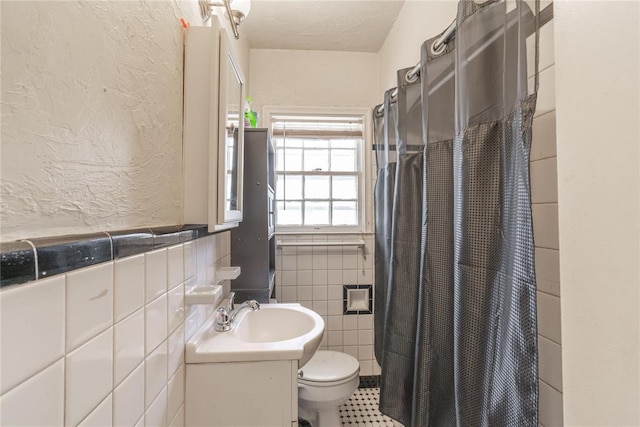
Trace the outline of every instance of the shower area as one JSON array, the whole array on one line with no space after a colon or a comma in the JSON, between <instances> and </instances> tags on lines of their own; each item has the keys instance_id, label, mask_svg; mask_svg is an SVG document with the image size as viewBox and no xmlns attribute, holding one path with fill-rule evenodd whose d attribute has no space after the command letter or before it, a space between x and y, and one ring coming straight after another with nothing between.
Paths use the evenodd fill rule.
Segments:
<instances>
[{"instance_id":1,"label":"shower area","mask_svg":"<svg viewBox=\"0 0 640 427\"><path fill-rule=\"evenodd\" d=\"M549 67L546 52L541 66L541 33L553 15L552 4L541 8L540 1L459 1L456 19L441 33L422 43L419 64L397 70L397 86L384 92L384 102L373 109L374 144L376 167L374 196L375 240L374 356L381 369L379 411L406 426L523 426L556 425L562 414L549 409L550 390L561 393L561 372L557 372L560 337L549 329L559 329L559 307L557 324L549 328L548 303L559 285L551 286L548 266L557 254L558 242L546 244L548 232L541 232L534 244L534 223L542 216L537 204L555 203L557 218L557 198L547 201L548 191L532 189L532 176L539 177L542 161L546 172L555 174L555 158L532 148L532 136L542 117L548 126L549 112L536 109L541 78ZM540 322L538 303L545 308ZM549 103L545 92L542 104Z\"/></svg>"}]
</instances>

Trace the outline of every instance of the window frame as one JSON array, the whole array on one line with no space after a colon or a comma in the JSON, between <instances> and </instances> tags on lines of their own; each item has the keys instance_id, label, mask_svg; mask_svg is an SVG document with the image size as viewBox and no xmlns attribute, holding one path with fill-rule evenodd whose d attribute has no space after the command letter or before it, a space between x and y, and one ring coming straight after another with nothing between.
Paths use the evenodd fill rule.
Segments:
<instances>
[{"instance_id":1,"label":"window frame","mask_svg":"<svg viewBox=\"0 0 640 427\"><path fill-rule=\"evenodd\" d=\"M363 121L363 137L361 146L357 151L357 158L359 169L357 173L358 179L358 208L359 212L358 219L359 224L354 226L341 226L323 225L319 226L309 225L305 226L293 225L276 225L276 233L281 234L312 234L343 233L347 234L372 232L372 207L371 164L373 157L369 151L372 143L371 116L371 108L312 107L286 106L262 106L263 126L267 127L272 134L272 115L330 115L361 116ZM328 173L315 173L311 171L302 172L306 175L326 176L339 175L342 172ZM278 174L275 170L276 181Z\"/></svg>"}]
</instances>

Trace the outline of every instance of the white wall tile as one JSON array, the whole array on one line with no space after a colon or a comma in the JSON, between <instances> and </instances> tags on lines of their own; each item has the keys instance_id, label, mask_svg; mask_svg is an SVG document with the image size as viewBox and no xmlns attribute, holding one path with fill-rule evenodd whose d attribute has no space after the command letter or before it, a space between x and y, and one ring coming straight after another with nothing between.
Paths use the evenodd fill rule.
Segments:
<instances>
[{"instance_id":1,"label":"white wall tile","mask_svg":"<svg viewBox=\"0 0 640 427\"><path fill-rule=\"evenodd\" d=\"M563 426L563 397L561 393L546 384L542 380L539 383L539 420L542 425L546 427L559 427Z\"/></svg>"},{"instance_id":2,"label":"white wall tile","mask_svg":"<svg viewBox=\"0 0 640 427\"><path fill-rule=\"evenodd\" d=\"M539 378L559 391L562 391L562 351L560 345L539 335L538 340L539 362Z\"/></svg>"},{"instance_id":3,"label":"white wall tile","mask_svg":"<svg viewBox=\"0 0 640 427\"><path fill-rule=\"evenodd\" d=\"M311 286L313 283L313 278L312 271L310 270L298 270L297 279L297 285L300 286Z\"/></svg>"},{"instance_id":4,"label":"white wall tile","mask_svg":"<svg viewBox=\"0 0 640 427\"><path fill-rule=\"evenodd\" d=\"M66 346L67 352L71 351L94 337L109 327L113 325L113 262L107 262L100 265L79 270L67 274L66 308L67 312L66 325Z\"/></svg>"},{"instance_id":5,"label":"white wall tile","mask_svg":"<svg viewBox=\"0 0 640 427\"><path fill-rule=\"evenodd\" d=\"M201 238L196 241L197 265L197 271L200 271L208 266L211 262L207 258L207 243L206 238Z\"/></svg>"},{"instance_id":6,"label":"white wall tile","mask_svg":"<svg viewBox=\"0 0 640 427\"><path fill-rule=\"evenodd\" d=\"M168 377L172 376L180 366L184 364L184 350L185 336L184 325L181 325L168 339Z\"/></svg>"},{"instance_id":7,"label":"white wall tile","mask_svg":"<svg viewBox=\"0 0 640 427\"><path fill-rule=\"evenodd\" d=\"M64 424L64 358L60 360L27 380L0 397L0 425L7 426L59 426Z\"/></svg>"},{"instance_id":8,"label":"white wall tile","mask_svg":"<svg viewBox=\"0 0 640 427\"><path fill-rule=\"evenodd\" d=\"M144 375L145 371L144 363L141 363L113 392L114 397L113 416L115 426L130 426L135 424L142 416L144 412L145 386L145 379Z\"/></svg>"},{"instance_id":9,"label":"white wall tile","mask_svg":"<svg viewBox=\"0 0 640 427\"><path fill-rule=\"evenodd\" d=\"M148 303L167 291L167 249L161 249L155 251L149 252L145 254L145 301Z\"/></svg>"},{"instance_id":10,"label":"white wall tile","mask_svg":"<svg viewBox=\"0 0 640 427\"><path fill-rule=\"evenodd\" d=\"M197 250L195 241L190 241L183 244L184 262L184 278L187 279L191 278L196 273L197 269Z\"/></svg>"},{"instance_id":11,"label":"white wall tile","mask_svg":"<svg viewBox=\"0 0 640 427\"><path fill-rule=\"evenodd\" d=\"M170 421L169 427L184 427L184 405L179 408L179 409L171 422Z\"/></svg>"},{"instance_id":12,"label":"white wall tile","mask_svg":"<svg viewBox=\"0 0 640 427\"><path fill-rule=\"evenodd\" d=\"M343 270L343 284L347 285L351 285L359 283L358 282L358 270L353 269L355 270Z\"/></svg>"},{"instance_id":13,"label":"white wall tile","mask_svg":"<svg viewBox=\"0 0 640 427\"><path fill-rule=\"evenodd\" d=\"M148 355L167 337L167 295L165 294L148 304L145 308L145 354Z\"/></svg>"},{"instance_id":14,"label":"white wall tile","mask_svg":"<svg viewBox=\"0 0 640 427\"><path fill-rule=\"evenodd\" d=\"M0 394L17 385L64 355L65 349L65 276L59 276L23 285L3 288L0 293Z\"/></svg>"},{"instance_id":15,"label":"white wall tile","mask_svg":"<svg viewBox=\"0 0 640 427\"><path fill-rule=\"evenodd\" d=\"M313 257L313 270L326 270L328 267L328 256L325 252L321 254L314 254Z\"/></svg>"},{"instance_id":16,"label":"white wall tile","mask_svg":"<svg viewBox=\"0 0 640 427\"><path fill-rule=\"evenodd\" d=\"M167 419L173 419L175 415L184 402L185 374L185 369L183 364L170 379L167 386Z\"/></svg>"},{"instance_id":17,"label":"white wall tile","mask_svg":"<svg viewBox=\"0 0 640 427\"><path fill-rule=\"evenodd\" d=\"M326 330L330 330L328 331L335 330L342 330L342 316L340 315L328 315L328 320L326 324Z\"/></svg>"},{"instance_id":18,"label":"white wall tile","mask_svg":"<svg viewBox=\"0 0 640 427\"><path fill-rule=\"evenodd\" d=\"M280 293L280 297L282 300L282 302L296 302L297 298L297 287L293 286L285 286L287 287L283 287L279 288Z\"/></svg>"},{"instance_id":19,"label":"white wall tile","mask_svg":"<svg viewBox=\"0 0 640 427\"><path fill-rule=\"evenodd\" d=\"M145 336L144 309L138 311L114 326L114 385L117 385L139 365L144 360L145 352L144 346Z\"/></svg>"},{"instance_id":20,"label":"white wall tile","mask_svg":"<svg viewBox=\"0 0 640 427\"><path fill-rule=\"evenodd\" d=\"M184 282L184 254L183 245L177 245L167 249L167 264L168 262L167 272L168 288L171 289Z\"/></svg>"},{"instance_id":21,"label":"white wall tile","mask_svg":"<svg viewBox=\"0 0 640 427\"><path fill-rule=\"evenodd\" d=\"M559 249L558 216L558 205L554 203L547 204L533 204L532 209L535 247L540 247L554 249Z\"/></svg>"},{"instance_id":22,"label":"white wall tile","mask_svg":"<svg viewBox=\"0 0 640 427\"><path fill-rule=\"evenodd\" d=\"M167 390L166 385L161 391L157 397L152 403L148 409L145 414L145 427L164 427L166 424L167 394Z\"/></svg>"},{"instance_id":23,"label":"white wall tile","mask_svg":"<svg viewBox=\"0 0 640 427\"><path fill-rule=\"evenodd\" d=\"M532 144L530 156L531 161L533 161L545 158L554 157L557 155L556 144L556 116L555 109L545 114L537 117L533 120L532 140Z\"/></svg>"},{"instance_id":24,"label":"white wall tile","mask_svg":"<svg viewBox=\"0 0 640 427\"><path fill-rule=\"evenodd\" d=\"M357 315L358 321L358 329L373 329L373 315L371 314L366 314L362 315Z\"/></svg>"},{"instance_id":25,"label":"white wall tile","mask_svg":"<svg viewBox=\"0 0 640 427\"><path fill-rule=\"evenodd\" d=\"M357 330L358 328L358 320L357 315L345 315L347 316L343 316L343 329L346 330Z\"/></svg>"},{"instance_id":26,"label":"white wall tile","mask_svg":"<svg viewBox=\"0 0 640 427\"><path fill-rule=\"evenodd\" d=\"M343 301L341 300L329 300L327 304L327 314L331 316L335 316L343 314L344 307L343 305Z\"/></svg>"},{"instance_id":27,"label":"white wall tile","mask_svg":"<svg viewBox=\"0 0 640 427\"><path fill-rule=\"evenodd\" d=\"M358 276L357 280L358 284L373 284L373 270L369 269L363 271L361 270L357 270Z\"/></svg>"},{"instance_id":28,"label":"white wall tile","mask_svg":"<svg viewBox=\"0 0 640 427\"><path fill-rule=\"evenodd\" d=\"M542 279L559 283L560 281L559 254L559 251L554 249L539 248L535 248L536 277Z\"/></svg>"},{"instance_id":29,"label":"white wall tile","mask_svg":"<svg viewBox=\"0 0 640 427\"><path fill-rule=\"evenodd\" d=\"M346 270L354 270L358 269L358 258L360 255L356 253L352 253L354 254L347 254L343 255L343 269Z\"/></svg>"},{"instance_id":30,"label":"white wall tile","mask_svg":"<svg viewBox=\"0 0 640 427\"><path fill-rule=\"evenodd\" d=\"M553 23L551 22L546 25L542 26L539 31L539 70L543 70L554 64L554 42ZM535 38L533 35L527 38L527 48L528 58L527 62L528 68L528 76L533 76L535 67L535 62L534 58L535 50ZM540 9L544 8L541 4Z\"/></svg>"},{"instance_id":31,"label":"white wall tile","mask_svg":"<svg viewBox=\"0 0 640 427\"><path fill-rule=\"evenodd\" d=\"M66 425L76 425L92 411L113 389L113 329L111 328L66 356L66 410L65 421Z\"/></svg>"},{"instance_id":32,"label":"white wall tile","mask_svg":"<svg viewBox=\"0 0 640 427\"><path fill-rule=\"evenodd\" d=\"M539 88L537 100L535 117L539 116L555 109L555 66L550 66L539 73ZM532 84L533 79L530 79L530 84Z\"/></svg>"},{"instance_id":33,"label":"white wall tile","mask_svg":"<svg viewBox=\"0 0 640 427\"><path fill-rule=\"evenodd\" d=\"M530 166L531 188L531 199L532 203L557 203L558 199L557 163L555 157L544 159L531 162Z\"/></svg>"},{"instance_id":34,"label":"white wall tile","mask_svg":"<svg viewBox=\"0 0 640 427\"><path fill-rule=\"evenodd\" d=\"M313 298L313 287L311 286L298 286L297 289L298 299L299 301L306 300L312 300Z\"/></svg>"},{"instance_id":35,"label":"white wall tile","mask_svg":"<svg viewBox=\"0 0 640 427\"><path fill-rule=\"evenodd\" d=\"M313 299L314 301L318 300L327 300L327 286L320 283L318 284L314 283L312 287ZM315 271L314 274L315 276Z\"/></svg>"},{"instance_id":36,"label":"white wall tile","mask_svg":"<svg viewBox=\"0 0 640 427\"><path fill-rule=\"evenodd\" d=\"M134 256L117 260L114 264L114 321L117 322L123 319L130 314L142 307L144 303L145 277L145 261L144 254Z\"/></svg>"},{"instance_id":37,"label":"white wall tile","mask_svg":"<svg viewBox=\"0 0 640 427\"><path fill-rule=\"evenodd\" d=\"M362 360L364 361L359 361L360 368L360 372L359 375L362 376L368 376L373 375L373 361L371 360Z\"/></svg>"},{"instance_id":38,"label":"white wall tile","mask_svg":"<svg viewBox=\"0 0 640 427\"><path fill-rule=\"evenodd\" d=\"M328 345L331 346L337 346L342 345L343 339L343 333L340 329L340 331L328 331L327 335L328 339Z\"/></svg>"},{"instance_id":39,"label":"white wall tile","mask_svg":"<svg viewBox=\"0 0 640 427\"><path fill-rule=\"evenodd\" d=\"M328 268L331 270L342 270L343 266L343 260L342 253L341 249L339 249L339 253L331 253L331 251L328 255ZM330 249L332 251L336 251L335 247Z\"/></svg>"},{"instance_id":40,"label":"white wall tile","mask_svg":"<svg viewBox=\"0 0 640 427\"><path fill-rule=\"evenodd\" d=\"M540 292L537 292L537 308L538 334L543 336L561 345L561 331L560 298Z\"/></svg>"},{"instance_id":41,"label":"white wall tile","mask_svg":"<svg viewBox=\"0 0 640 427\"><path fill-rule=\"evenodd\" d=\"M337 285L341 286L343 283L342 270L328 270L327 275L327 281L329 285Z\"/></svg>"},{"instance_id":42,"label":"white wall tile","mask_svg":"<svg viewBox=\"0 0 640 427\"><path fill-rule=\"evenodd\" d=\"M284 255L280 256L277 256L277 259L281 260L281 269L284 271L293 271L297 270L297 256L293 255Z\"/></svg>"},{"instance_id":43,"label":"white wall tile","mask_svg":"<svg viewBox=\"0 0 640 427\"><path fill-rule=\"evenodd\" d=\"M345 330L343 333L343 345L348 346L356 346L358 343L358 331L356 330Z\"/></svg>"},{"instance_id":44,"label":"white wall tile","mask_svg":"<svg viewBox=\"0 0 640 427\"><path fill-rule=\"evenodd\" d=\"M145 407L148 408L156 397L167 383L167 341L164 341L159 347L146 358L145 363Z\"/></svg>"},{"instance_id":45,"label":"white wall tile","mask_svg":"<svg viewBox=\"0 0 640 427\"><path fill-rule=\"evenodd\" d=\"M278 272L276 279L281 286L297 286L298 281L297 280L297 271L281 271L283 272Z\"/></svg>"},{"instance_id":46,"label":"white wall tile","mask_svg":"<svg viewBox=\"0 0 640 427\"><path fill-rule=\"evenodd\" d=\"M312 255L298 255L297 260L297 269L300 270L312 270L313 266L313 259ZM300 247L302 248L298 248L299 253L301 249L309 249L311 248L306 248Z\"/></svg>"},{"instance_id":47,"label":"white wall tile","mask_svg":"<svg viewBox=\"0 0 640 427\"><path fill-rule=\"evenodd\" d=\"M320 301L313 301L312 304L312 309L318 314L322 316L324 316L328 314L328 307L327 302L326 300L322 300Z\"/></svg>"},{"instance_id":48,"label":"white wall tile","mask_svg":"<svg viewBox=\"0 0 640 427\"><path fill-rule=\"evenodd\" d=\"M184 322L184 285L180 284L168 292L168 332L170 333L174 331L178 326Z\"/></svg>"},{"instance_id":49,"label":"white wall tile","mask_svg":"<svg viewBox=\"0 0 640 427\"><path fill-rule=\"evenodd\" d=\"M327 285L328 283L327 270L313 270L312 275L313 285Z\"/></svg>"},{"instance_id":50,"label":"white wall tile","mask_svg":"<svg viewBox=\"0 0 640 427\"><path fill-rule=\"evenodd\" d=\"M373 345L373 331L371 330L365 330L359 329L358 332L358 345Z\"/></svg>"},{"instance_id":51,"label":"white wall tile","mask_svg":"<svg viewBox=\"0 0 640 427\"><path fill-rule=\"evenodd\" d=\"M111 427L113 424L112 395L110 393L77 427Z\"/></svg>"}]
</instances>

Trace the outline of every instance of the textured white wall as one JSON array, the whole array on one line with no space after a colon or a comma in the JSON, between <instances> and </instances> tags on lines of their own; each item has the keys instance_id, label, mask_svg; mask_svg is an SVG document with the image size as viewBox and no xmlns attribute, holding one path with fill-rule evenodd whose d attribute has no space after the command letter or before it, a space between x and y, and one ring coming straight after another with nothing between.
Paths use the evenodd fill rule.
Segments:
<instances>
[{"instance_id":1,"label":"textured white wall","mask_svg":"<svg viewBox=\"0 0 640 427\"><path fill-rule=\"evenodd\" d=\"M182 16L193 25L201 24L197 1L180 2L163 0L138 2L96 1L2 2L2 134L0 192L1 198L1 241L21 238L180 223L182 216L182 138L183 30L178 20ZM248 70L248 48L244 40L234 46L246 75Z\"/></svg>"},{"instance_id":2,"label":"textured white wall","mask_svg":"<svg viewBox=\"0 0 640 427\"><path fill-rule=\"evenodd\" d=\"M635 1L556 1L555 7L556 101L557 105L558 183L562 324L564 418L566 426L640 426L640 271L640 206L640 130L637 123L640 112L640 3Z\"/></svg>"},{"instance_id":3,"label":"textured white wall","mask_svg":"<svg viewBox=\"0 0 640 427\"><path fill-rule=\"evenodd\" d=\"M420 59L420 50L423 42L445 30L456 16L457 0L408 0L403 7L394 25L379 52L379 70L380 76L376 104L383 101L384 91L397 86L396 70L414 66Z\"/></svg>"},{"instance_id":4,"label":"textured white wall","mask_svg":"<svg viewBox=\"0 0 640 427\"><path fill-rule=\"evenodd\" d=\"M251 82L248 94L254 98L254 109L264 105L335 107L373 107L377 98L376 88L378 83L377 64L377 54L365 53L322 51L272 50L252 49L250 65Z\"/></svg>"}]
</instances>

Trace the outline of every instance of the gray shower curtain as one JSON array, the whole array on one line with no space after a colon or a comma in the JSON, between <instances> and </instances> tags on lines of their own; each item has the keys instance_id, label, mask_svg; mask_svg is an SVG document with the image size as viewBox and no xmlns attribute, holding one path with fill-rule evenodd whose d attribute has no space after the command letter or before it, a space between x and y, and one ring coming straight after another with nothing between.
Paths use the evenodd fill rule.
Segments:
<instances>
[{"instance_id":1,"label":"gray shower curtain","mask_svg":"<svg viewBox=\"0 0 640 427\"><path fill-rule=\"evenodd\" d=\"M396 162L378 160L378 180L376 186L376 268L375 355L382 368L380 410L407 426L537 426L537 362L535 284L528 161L537 88L537 28L533 14L524 1L511 2L492 0L479 4L468 0L459 2L455 38L439 51L432 48L437 36L423 44L419 79L407 82L406 69L398 71L397 122L394 145L376 117L376 147L395 150ZM527 56L526 37L534 37L536 49ZM534 64L530 90L527 60ZM385 117L393 111L385 96ZM386 176L394 168L395 181Z\"/></svg>"}]
</instances>

